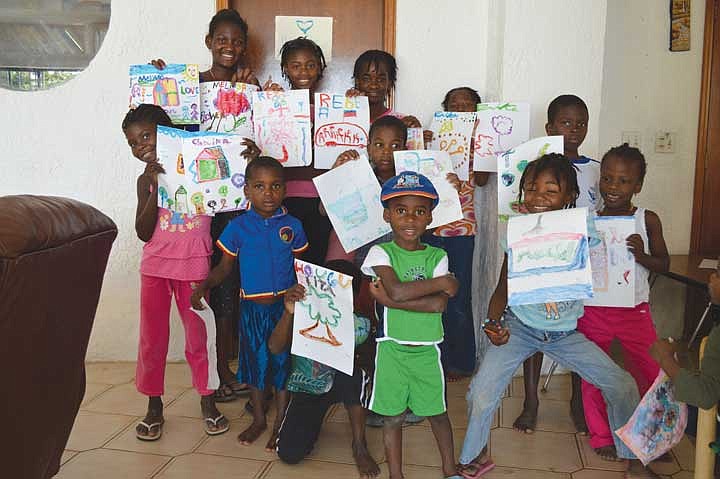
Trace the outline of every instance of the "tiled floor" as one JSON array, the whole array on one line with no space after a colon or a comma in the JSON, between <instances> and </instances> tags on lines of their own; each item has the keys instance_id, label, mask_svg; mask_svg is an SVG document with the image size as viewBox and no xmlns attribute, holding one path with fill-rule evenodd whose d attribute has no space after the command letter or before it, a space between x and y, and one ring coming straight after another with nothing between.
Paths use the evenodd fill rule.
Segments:
<instances>
[{"instance_id":1,"label":"tiled floor","mask_svg":"<svg viewBox=\"0 0 720 479\"><path fill-rule=\"evenodd\" d=\"M350 453L350 429L343 407L334 407L329 413L319 441L310 457L299 465L289 466L280 462L275 455L264 451L265 436L253 446L241 446L234 438L250 420L244 413L244 399L218 406L231 421L231 430L226 434L211 438L204 433L199 413L199 398L190 385L189 369L183 364L168 364L165 404L165 425L163 438L153 443L139 442L134 435L134 425L145 413L146 401L135 390L133 383L134 363L94 363L87 366L87 393L72 433L58 478L77 479L102 477L108 479L249 478L276 479L294 477L320 479L358 476ZM541 406L537 432L530 436L512 431L511 425L522 404L523 390L521 378L516 378L503 401L491 434L491 452L498 467L484 478L563 479L613 479L622 477L620 464L601 461L590 449L584 437L576 435L568 415L569 375L553 377L549 392L541 396ZM405 476L409 479L440 478L439 458L429 424L425 422L404 429ZM673 462L653 465L654 470L665 477L688 479L692 478L694 447L685 439L673 452ZM465 431L465 390L467 382L448 385L449 410L455 433L456 449L461 446ZM368 429L370 450L381 464L383 478L387 477L380 430Z\"/></svg>"}]
</instances>

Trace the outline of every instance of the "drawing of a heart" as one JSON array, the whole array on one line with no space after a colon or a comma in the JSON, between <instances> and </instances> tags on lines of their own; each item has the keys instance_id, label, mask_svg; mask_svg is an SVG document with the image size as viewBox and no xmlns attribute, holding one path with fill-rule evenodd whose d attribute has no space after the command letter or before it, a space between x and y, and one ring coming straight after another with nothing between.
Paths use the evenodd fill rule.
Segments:
<instances>
[{"instance_id":1,"label":"drawing of a heart","mask_svg":"<svg viewBox=\"0 0 720 479\"><path fill-rule=\"evenodd\" d=\"M314 21L312 20L296 20L296 24L298 28L302 31L304 35L307 35L307 33L314 25Z\"/></svg>"}]
</instances>

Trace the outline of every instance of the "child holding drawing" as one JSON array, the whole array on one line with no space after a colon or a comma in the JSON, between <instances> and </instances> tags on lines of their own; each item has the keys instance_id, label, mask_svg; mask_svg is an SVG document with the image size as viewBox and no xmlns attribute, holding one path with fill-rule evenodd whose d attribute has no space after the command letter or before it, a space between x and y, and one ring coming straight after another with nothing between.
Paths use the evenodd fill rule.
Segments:
<instances>
[{"instance_id":1,"label":"child holding drawing","mask_svg":"<svg viewBox=\"0 0 720 479\"><path fill-rule=\"evenodd\" d=\"M156 138L157 125L172 126L170 118L159 106L143 104L128 112L122 123L122 129L134 156L147 166L137 180L137 204L135 224L137 236L145 243L141 263L141 297L140 332L136 378L136 386L139 392L149 397L147 415L136 425L136 438L152 442L162 436L164 422L162 396L164 389L164 377L169 338L170 297L174 295L185 331L186 357L191 369L193 385L201 396L201 408L207 434L212 435L224 433L229 427L229 421L216 409L213 389L209 386L217 380L214 359L208 347L208 326L191 308L188 300L194 285L206 278L209 270L209 257L211 253L210 217L200 215L191 217L178 213L175 221L171 220L173 213L167 209L158 207L158 175L164 173L163 166L157 161Z\"/></svg>"},{"instance_id":2,"label":"child holding drawing","mask_svg":"<svg viewBox=\"0 0 720 479\"><path fill-rule=\"evenodd\" d=\"M641 395L647 391L657 376L659 367L649 354L649 348L656 341L657 337L649 307L649 272L659 273L667 271L669 266L669 256L663 236L661 223L657 213L633 205L632 198L642 190L646 169L646 163L643 154L637 149L624 144L608 151L601 160L600 191L603 201L603 209L598 212L598 216L627 217L634 218L636 233L626 238L628 251L635 257L635 307L623 307L586 306L584 316L579 319L577 329L607 353L611 343L616 338L623 347L624 366L634 377ZM599 389L583 380L582 393L585 414L590 436L590 444L599 456L607 460L618 460L604 402Z\"/></svg>"},{"instance_id":3,"label":"child holding drawing","mask_svg":"<svg viewBox=\"0 0 720 479\"><path fill-rule=\"evenodd\" d=\"M617 366L601 349L575 330L577 321L583 314L583 302L578 300L553 303L559 316L548 320L546 304L542 303L507 307L508 289L508 258L506 253L498 284L490 302L484 329L493 346L489 347L481 364L471 383L467 397L469 415L468 426L460 460L461 473L468 478L476 478L492 468L493 464L486 449L493 417L504 391L521 362L538 351L543 352L564 366L579 373L582 377L600 388L608 404L613 430L625 424L632 414L639 401L638 390L630 375ZM530 214L564 209L573 203L579 192L576 171L565 156L557 154L547 154L532 162L524 171L520 181L520 196ZM626 477L657 477L643 467L626 446L615 436L618 457L631 459Z\"/></svg>"},{"instance_id":4,"label":"child holding drawing","mask_svg":"<svg viewBox=\"0 0 720 479\"><path fill-rule=\"evenodd\" d=\"M352 287L354 299L355 343L355 355L354 374L350 376L318 362L304 357L292 355L292 367L287 387L293 394L278 436L277 451L281 460L290 464L296 464L309 454L317 440L328 409L335 403L342 402L348 413L352 434L352 451L360 476L366 478L379 476L380 470L368 450L365 434L366 409L371 383L371 373L373 366L374 337L370 336L371 324L366 312L372 309L361 302L361 286L363 278L359 269L350 262L337 260L328 262L325 267L352 277ZM285 297L285 312L270 336L268 343L271 352L277 354L290 348L292 342L293 320L296 301L302 300L306 289L299 284L290 288Z\"/></svg>"},{"instance_id":5,"label":"child holding drawing","mask_svg":"<svg viewBox=\"0 0 720 479\"><path fill-rule=\"evenodd\" d=\"M383 218L392 227L393 241L372 246L362 266L363 272L377 279L370 290L376 300L379 318L374 386L369 409L384 417L383 432L387 460L391 478L402 478L402 427L405 413L408 408L418 415L428 417L439 448L444 476L458 478L455 462L451 424L446 411L444 377L438 344L443 340L442 314L448 299L457 293L459 283L448 270L447 254L440 249L421 243L421 238L432 219L432 211L438 203L438 195L432 183L424 176L414 172L406 171L386 181L381 192L381 201L384 208Z\"/></svg>"},{"instance_id":6,"label":"child holding drawing","mask_svg":"<svg viewBox=\"0 0 720 479\"><path fill-rule=\"evenodd\" d=\"M277 435L289 396L285 387L289 365L288 353L272 354L267 345L268 338L282 315L284 308L282 298L287 289L295 283L293 264L294 257L309 248L302 225L281 206L285 195L284 167L274 158L261 156L248 163L245 173L246 181L244 192L252 207L244 214L232 220L216 243L224 252L224 257L192 294L191 302L196 309L204 309L200 301L207 291L219 284L232 270L234 263L239 263L242 286L241 291L240 346L238 378L249 385L253 417L253 423L237 437L242 444L249 444L255 441L267 427L265 412L265 389L269 384L275 388L276 395L277 415L266 449L274 451Z\"/></svg>"},{"instance_id":7,"label":"child holding drawing","mask_svg":"<svg viewBox=\"0 0 720 479\"><path fill-rule=\"evenodd\" d=\"M588 207L592 212L599 209L600 197L598 193L598 185L600 173L600 165L598 161L579 155L579 149L583 142L587 133L589 115L587 106L583 100L575 95L566 94L558 96L550 102L547 112L547 122L545 126L547 135L562 135L564 142L564 154L572 162L577 172L577 181L579 188L579 193L575 201L576 207ZM542 353L538 353L523 363L523 375L525 390L525 399L522 412L512 425L516 430L527 433L532 433L536 425L539 400L537 391L543 359ZM572 378L571 416L578 432L587 433L579 376L573 372Z\"/></svg>"}]
</instances>

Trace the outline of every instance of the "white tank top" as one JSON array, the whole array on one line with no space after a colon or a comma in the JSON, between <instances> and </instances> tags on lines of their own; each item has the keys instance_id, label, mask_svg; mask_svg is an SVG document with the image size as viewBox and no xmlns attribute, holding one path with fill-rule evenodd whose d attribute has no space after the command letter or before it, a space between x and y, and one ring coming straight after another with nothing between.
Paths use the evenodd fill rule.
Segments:
<instances>
[{"instance_id":1,"label":"white tank top","mask_svg":"<svg viewBox=\"0 0 720 479\"><path fill-rule=\"evenodd\" d=\"M649 270L638 263L636 263L635 280L635 304L637 305L645 302L649 302ZM646 225L645 216L645 209L638 207L634 213L636 234L639 234L643 241L645 254L650 254L649 247L649 242Z\"/></svg>"}]
</instances>

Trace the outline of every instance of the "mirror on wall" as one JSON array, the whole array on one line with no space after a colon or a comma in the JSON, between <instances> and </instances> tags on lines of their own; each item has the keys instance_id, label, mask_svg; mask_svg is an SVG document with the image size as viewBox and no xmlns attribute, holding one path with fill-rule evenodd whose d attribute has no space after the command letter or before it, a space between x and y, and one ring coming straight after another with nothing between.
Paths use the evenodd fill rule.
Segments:
<instances>
[{"instance_id":1,"label":"mirror on wall","mask_svg":"<svg viewBox=\"0 0 720 479\"><path fill-rule=\"evenodd\" d=\"M0 88L23 91L45 90L62 84L70 80L87 67L100 48L108 28L110 17L110 0L3 0L0 4Z\"/></svg>"}]
</instances>

